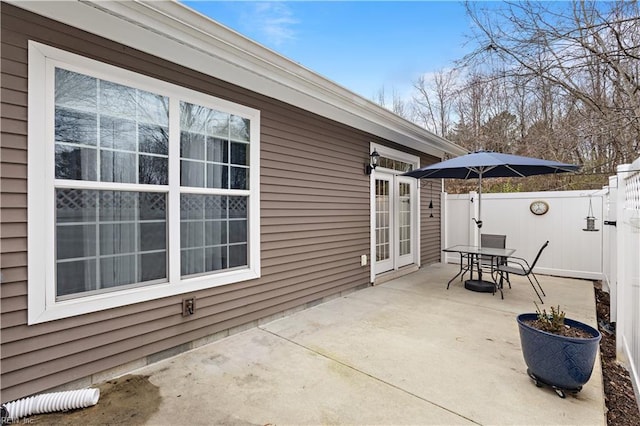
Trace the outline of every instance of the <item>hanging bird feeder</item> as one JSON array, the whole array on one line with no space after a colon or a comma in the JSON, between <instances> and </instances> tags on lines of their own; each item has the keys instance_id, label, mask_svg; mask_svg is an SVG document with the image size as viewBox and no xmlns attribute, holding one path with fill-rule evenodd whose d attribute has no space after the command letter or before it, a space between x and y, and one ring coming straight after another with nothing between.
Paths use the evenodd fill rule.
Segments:
<instances>
[{"instance_id":1,"label":"hanging bird feeder","mask_svg":"<svg viewBox=\"0 0 640 426\"><path fill-rule=\"evenodd\" d=\"M583 228L583 231L587 231L591 232L598 231L600 230L595 228L595 222L597 218L593 216L592 200L590 196L589 201L589 205L588 214L586 218L586 228Z\"/></svg>"}]
</instances>

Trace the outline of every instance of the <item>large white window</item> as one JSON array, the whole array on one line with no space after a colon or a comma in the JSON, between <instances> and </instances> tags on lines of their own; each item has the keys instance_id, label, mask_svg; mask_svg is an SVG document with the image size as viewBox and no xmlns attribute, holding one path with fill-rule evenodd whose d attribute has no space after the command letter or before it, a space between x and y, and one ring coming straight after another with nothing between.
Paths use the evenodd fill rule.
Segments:
<instances>
[{"instance_id":1,"label":"large white window","mask_svg":"<svg viewBox=\"0 0 640 426\"><path fill-rule=\"evenodd\" d=\"M259 203L259 111L30 41L29 55L29 324L36 323L260 277Z\"/></svg>"}]
</instances>

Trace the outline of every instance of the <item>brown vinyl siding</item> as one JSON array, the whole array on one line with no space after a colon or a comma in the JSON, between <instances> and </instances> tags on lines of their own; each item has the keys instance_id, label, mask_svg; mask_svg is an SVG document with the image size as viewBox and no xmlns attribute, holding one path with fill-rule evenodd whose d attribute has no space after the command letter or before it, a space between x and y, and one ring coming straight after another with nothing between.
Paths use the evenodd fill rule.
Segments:
<instances>
[{"instance_id":1,"label":"brown vinyl siding","mask_svg":"<svg viewBox=\"0 0 640 426\"><path fill-rule=\"evenodd\" d=\"M392 146L389 142L286 104L137 51L1 2L2 36L2 115L1 250L1 401L6 402L92 375L163 351L184 349L189 342L301 306L340 292L369 284L369 267L360 267L360 255L370 253L369 177L362 172L371 141ZM27 325L27 45L29 39L261 110L261 248L262 278L190 293L196 297L196 314L188 319L181 316L181 295L141 303L35 325ZM439 235L439 227L423 220L423 236ZM435 256L424 252L432 243L428 241L423 246L423 265Z\"/></svg>"},{"instance_id":2,"label":"brown vinyl siding","mask_svg":"<svg viewBox=\"0 0 640 426\"><path fill-rule=\"evenodd\" d=\"M421 179L420 212L421 234L420 248L421 246L421 265L427 265L440 262L441 246L441 231L440 227L441 221L440 199L441 179ZM427 157L423 155L421 158L421 165L427 165L440 161L432 157ZM433 201L433 209L428 208L430 201ZM429 217L431 213L434 217Z\"/></svg>"}]
</instances>

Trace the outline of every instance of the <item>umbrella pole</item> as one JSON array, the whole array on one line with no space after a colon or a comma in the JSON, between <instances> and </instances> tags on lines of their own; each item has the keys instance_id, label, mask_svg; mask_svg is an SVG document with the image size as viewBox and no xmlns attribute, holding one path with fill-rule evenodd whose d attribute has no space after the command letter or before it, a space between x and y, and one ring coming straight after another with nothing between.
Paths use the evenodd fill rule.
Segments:
<instances>
[{"instance_id":1,"label":"umbrella pole","mask_svg":"<svg viewBox=\"0 0 640 426\"><path fill-rule=\"evenodd\" d=\"M480 172L479 175L479 183L478 206L478 219L476 223L477 227L477 237L478 245L481 249L481 239L482 215L481 211L482 199L482 172Z\"/></svg>"}]
</instances>

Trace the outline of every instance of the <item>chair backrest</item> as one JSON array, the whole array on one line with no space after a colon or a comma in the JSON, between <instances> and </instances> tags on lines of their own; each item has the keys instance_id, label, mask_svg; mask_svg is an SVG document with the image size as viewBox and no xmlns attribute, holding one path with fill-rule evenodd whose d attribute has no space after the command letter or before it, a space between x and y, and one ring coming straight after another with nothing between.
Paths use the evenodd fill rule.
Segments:
<instances>
[{"instance_id":1,"label":"chair backrest","mask_svg":"<svg viewBox=\"0 0 640 426\"><path fill-rule=\"evenodd\" d=\"M481 247L500 248L506 248L506 235L490 234L481 234Z\"/></svg>"},{"instance_id":2,"label":"chair backrest","mask_svg":"<svg viewBox=\"0 0 640 426\"><path fill-rule=\"evenodd\" d=\"M490 234L481 234L481 246L491 248L506 248L506 235ZM492 256L487 256L481 255L480 258L481 262L484 264L490 263L492 260Z\"/></svg>"},{"instance_id":3,"label":"chair backrest","mask_svg":"<svg viewBox=\"0 0 640 426\"><path fill-rule=\"evenodd\" d=\"M531 264L529 271L530 273L534 268L544 249L549 245L549 241L546 241L542 246L539 251L534 260Z\"/></svg>"}]
</instances>

